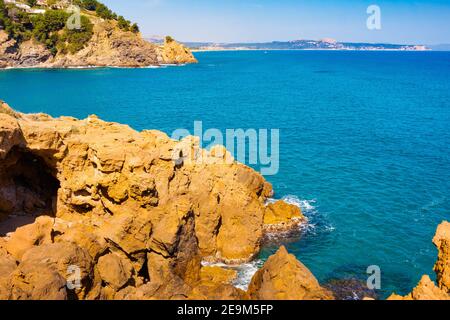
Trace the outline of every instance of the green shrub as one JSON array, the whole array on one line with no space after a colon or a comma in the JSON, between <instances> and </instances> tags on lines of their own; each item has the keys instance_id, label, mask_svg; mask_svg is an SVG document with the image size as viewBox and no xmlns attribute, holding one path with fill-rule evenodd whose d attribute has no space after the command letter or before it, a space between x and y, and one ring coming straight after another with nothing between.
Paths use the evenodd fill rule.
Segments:
<instances>
[{"instance_id":1,"label":"green shrub","mask_svg":"<svg viewBox=\"0 0 450 320\"><path fill-rule=\"evenodd\" d=\"M79 51L84 48L87 43L89 42L93 35L93 26L88 17L82 15L81 20L81 28L78 30L72 29L65 29L64 33L61 37L60 42L64 42L66 44L64 49L69 53L73 54Z\"/></svg>"},{"instance_id":2,"label":"green shrub","mask_svg":"<svg viewBox=\"0 0 450 320\"><path fill-rule=\"evenodd\" d=\"M126 20L123 16L119 16L118 19L118 27L123 30L128 31L129 31L130 27L130 21Z\"/></svg>"},{"instance_id":3,"label":"green shrub","mask_svg":"<svg viewBox=\"0 0 450 320\"><path fill-rule=\"evenodd\" d=\"M116 14L105 5L102 3L96 0L77 0L73 2L75 4L86 10L96 12L97 15L102 18L108 20L117 20L117 14Z\"/></svg>"},{"instance_id":4,"label":"green shrub","mask_svg":"<svg viewBox=\"0 0 450 320\"><path fill-rule=\"evenodd\" d=\"M99 2L95 0L81 0L79 4L81 4L79 5L87 10L91 11L95 11Z\"/></svg>"},{"instance_id":5,"label":"green shrub","mask_svg":"<svg viewBox=\"0 0 450 320\"><path fill-rule=\"evenodd\" d=\"M53 33L63 29L69 16L65 11L59 10L48 10L42 15L37 15L33 17L33 36L39 41L47 45L50 50L55 44L54 38L58 36Z\"/></svg>"},{"instance_id":6,"label":"green shrub","mask_svg":"<svg viewBox=\"0 0 450 320\"><path fill-rule=\"evenodd\" d=\"M0 27L6 30L12 23L12 22L9 16L8 15L8 11L5 4L3 0L0 0Z\"/></svg>"},{"instance_id":7,"label":"green shrub","mask_svg":"<svg viewBox=\"0 0 450 320\"><path fill-rule=\"evenodd\" d=\"M10 37L14 38L18 41L27 40L30 38L30 31L32 28L32 24L29 18L28 14L17 9L9 11L9 7L5 4L3 0L0 0L0 27L6 31ZM14 17L14 20L10 17ZM15 20L19 22L15 22Z\"/></svg>"},{"instance_id":8,"label":"green shrub","mask_svg":"<svg viewBox=\"0 0 450 320\"><path fill-rule=\"evenodd\" d=\"M27 0L27 4L31 7L33 7L37 5L37 0Z\"/></svg>"},{"instance_id":9,"label":"green shrub","mask_svg":"<svg viewBox=\"0 0 450 320\"><path fill-rule=\"evenodd\" d=\"M140 30L138 25L135 23L131 25L130 30L131 31L134 33L139 33Z\"/></svg>"},{"instance_id":10,"label":"green shrub","mask_svg":"<svg viewBox=\"0 0 450 320\"><path fill-rule=\"evenodd\" d=\"M33 24L33 36L42 43L55 55L59 52L64 53L75 53L82 49L92 37L93 33L93 26L88 17L84 16L81 16L81 29L68 29L66 26L67 19L69 18L69 14L61 10L48 10L45 14L34 17ZM59 32L64 29L64 32Z\"/></svg>"},{"instance_id":11,"label":"green shrub","mask_svg":"<svg viewBox=\"0 0 450 320\"><path fill-rule=\"evenodd\" d=\"M117 15L116 15L106 6L104 4L98 3L98 4L95 11L98 16L104 19L111 20L116 19L117 17Z\"/></svg>"},{"instance_id":12,"label":"green shrub","mask_svg":"<svg viewBox=\"0 0 450 320\"><path fill-rule=\"evenodd\" d=\"M6 5L4 0L0 0L0 28L2 28L13 38L20 42L26 40L33 38L42 43L55 55L59 52L64 53L75 53L85 47L93 35L93 26L87 16L81 16L81 28L78 30L70 30L65 26L70 14L62 10L48 10L43 14L35 15L29 14L20 10L8 10L11 6ZM139 29L138 24L132 24L122 16L119 17L106 6L96 0L73 0L73 4L78 5L82 8L89 11L95 11L98 16L104 19L118 21L118 25L121 29L138 33ZM27 3L34 6L38 2L35 0L27 0ZM50 0L48 3L54 3L54 1Z\"/></svg>"}]
</instances>

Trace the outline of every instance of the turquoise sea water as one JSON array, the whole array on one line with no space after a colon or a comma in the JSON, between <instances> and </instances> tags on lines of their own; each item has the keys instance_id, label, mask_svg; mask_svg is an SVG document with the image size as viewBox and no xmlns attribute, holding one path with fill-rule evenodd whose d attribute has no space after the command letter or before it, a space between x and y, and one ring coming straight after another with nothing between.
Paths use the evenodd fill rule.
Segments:
<instances>
[{"instance_id":1,"label":"turquoise sea water","mask_svg":"<svg viewBox=\"0 0 450 320\"><path fill-rule=\"evenodd\" d=\"M197 53L199 65L153 69L30 70L10 70L0 72L0 97L16 109L25 112L45 112L54 116L69 115L82 118L94 113L107 120L126 123L138 130L153 128L169 133L178 128L192 129L194 120L202 120L204 128L280 128L280 173L266 178L273 183L278 199L287 196L290 201L300 202L312 222L302 237L288 242L288 247L323 283L331 278L364 277L368 265L379 265L382 273L382 295L394 291L406 293L417 283L423 273L431 274L437 251L431 242L436 226L450 215L450 52L371 52L271 51L265 52L213 52ZM262 259L273 251L276 245L270 243L261 254Z\"/></svg>"}]
</instances>

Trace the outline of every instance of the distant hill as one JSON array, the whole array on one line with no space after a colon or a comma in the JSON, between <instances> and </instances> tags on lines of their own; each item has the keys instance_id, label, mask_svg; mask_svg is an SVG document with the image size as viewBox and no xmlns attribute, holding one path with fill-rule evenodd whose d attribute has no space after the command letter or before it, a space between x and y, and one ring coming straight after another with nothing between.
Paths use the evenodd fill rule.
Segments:
<instances>
[{"instance_id":1,"label":"distant hill","mask_svg":"<svg viewBox=\"0 0 450 320\"><path fill-rule=\"evenodd\" d=\"M361 43L341 42L331 39L324 39L320 40L304 40L282 41L278 41L258 43L223 43L201 42L184 42L183 44L192 49L203 50L283 50L391 50L414 51L419 51L430 50L426 46L420 45L409 45L389 44L379 43L375 44L371 43Z\"/></svg>"}]
</instances>

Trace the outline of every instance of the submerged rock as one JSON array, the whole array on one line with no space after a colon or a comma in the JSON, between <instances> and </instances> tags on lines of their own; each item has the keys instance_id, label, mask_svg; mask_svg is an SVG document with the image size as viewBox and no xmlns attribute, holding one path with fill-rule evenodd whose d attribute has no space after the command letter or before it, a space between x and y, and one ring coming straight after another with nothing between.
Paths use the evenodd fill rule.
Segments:
<instances>
[{"instance_id":1,"label":"submerged rock","mask_svg":"<svg viewBox=\"0 0 450 320\"><path fill-rule=\"evenodd\" d=\"M358 279L332 279L325 284L324 287L330 290L334 294L335 299L340 300L352 300L377 299L377 293L373 290L369 289L366 282Z\"/></svg>"}]
</instances>

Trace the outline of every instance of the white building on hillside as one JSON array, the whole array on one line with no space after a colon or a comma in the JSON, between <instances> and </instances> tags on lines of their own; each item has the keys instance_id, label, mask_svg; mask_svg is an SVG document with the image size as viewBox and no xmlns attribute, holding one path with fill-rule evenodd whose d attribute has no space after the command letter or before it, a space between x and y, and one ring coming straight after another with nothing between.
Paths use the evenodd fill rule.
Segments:
<instances>
[{"instance_id":1,"label":"white building on hillside","mask_svg":"<svg viewBox=\"0 0 450 320\"><path fill-rule=\"evenodd\" d=\"M43 9L33 9L28 5L20 2L16 0L4 0L4 2L8 4L12 4L16 6L16 7L25 11L28 13L35 14L43 14L47 11ZM43 1L44 1L45 4L45 0L40 0Z\"/></svg>"}]
</instances>

